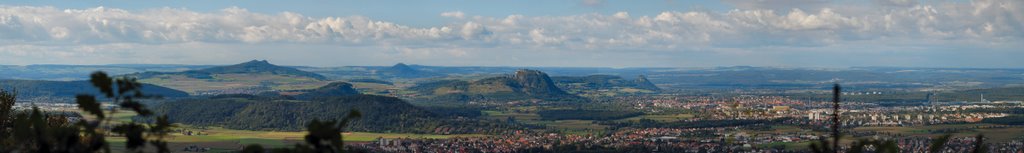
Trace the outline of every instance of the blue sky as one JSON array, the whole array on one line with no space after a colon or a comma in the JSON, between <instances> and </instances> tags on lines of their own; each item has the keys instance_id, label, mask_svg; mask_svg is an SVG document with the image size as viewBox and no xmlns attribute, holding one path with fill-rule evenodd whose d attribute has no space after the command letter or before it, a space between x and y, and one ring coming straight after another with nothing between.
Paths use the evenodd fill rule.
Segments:
<instances>
[{"instance_id":1,"label":"blue sky","mask_svg":"<svg viewBox=\"0 0 1024 153\"><path fill-rule=\"evenodd\" d=\"M389 65L400 62L428 65L638 67L700 67L745 65L760 66L810 67L891 66L920 67L1024 67L1024 42L1024 2L1012 0L955 0L933 1L911 0L724 0L694 1L670 0L630 1L608 0L533 0L511 1L483 0L397 1L332 1L324 0L291 2L269 1L115 1L17 1L0 3L0 64L26 65L31 64L230 64L256 59L267 59L276 64L322 66L368 65Z\"/></svg>"},{"instance_id":2,"label":"blue sky","mask_svg":"<svg viewBox=\"0 0 1024 153\"><path fill-rule=\"evenodd\" d=\"M639 15L654 15L666 11L702 9L721 11L734 8L718 1L666 0L653 0L645 2L593 0L589 1L559 0L515 0L511 1L497 0L440 0L420 1L398 0L324 0L285 2L270 0L231 1L157 1L147 0L139 1L119 0L107 1L27 1L5 2L10 5L49 6L61 8L84 9L99 7L107 7L138 11L147 9L168 7L173 8L185 8L199 12L216 12L225 8L234 7L245 8L251 12L266 13L294 12L313 17L346 16L355 15L366 16L397 23L424 27L440 25L449 20L437 15L442 12L459 11L479 16L502 17L513 14L518 14L528 16L560 16L590 13L612 14L621 11L625 11Z\"/></svg>"}]
</instances>

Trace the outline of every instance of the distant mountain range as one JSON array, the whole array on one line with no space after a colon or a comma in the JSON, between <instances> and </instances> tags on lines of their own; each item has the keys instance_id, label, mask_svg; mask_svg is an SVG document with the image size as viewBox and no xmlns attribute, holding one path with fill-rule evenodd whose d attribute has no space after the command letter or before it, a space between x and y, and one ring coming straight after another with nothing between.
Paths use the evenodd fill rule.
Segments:
<instances>
[{"instance_id":1,"label":"distant mountain range","mask_svg":"<svg viewBox=\"0 0 1024 153\"><path fill-rule=\"evenodd\" d=\"M270 63L265 60L254 60L234 65L220 66L178 72L146 72L127 74L127 76L136 77L142 82L156 84L200 95L223 94L253 94L266 91L277 90L285 90L308 89L317 87L329 83L327 77L316 73L304 71L291 67L278 66Z\"/></svg>"},{"instance_id":2,"label":"distant mountain range","mask_svg":"<svg viewBox=\"0 0 1024 153\"><path fill-rule=\"evenodd\" d=\"M206 79L210 79L212 74L245 74L258 73L280 75L284 75L313 78L319 80L327 80L327 78L319 74L300 70L295 68L278 66L271 64L265 60L253 60L251 61L233 65L212 67L196 70L191 70L180 72L146 72L137 74L137 77L142 78L146 78L158 75L170 75L179 74L188 76L193 78Z\"/></svg>"},{"instance_id":3,"label":"distant mountain range","mask_svg":"<svg viewBox=\"0 0 1024 153\"><path fill-rule=\"evenodd\" d=\"M92 71L105 71L109 74L134 74L146 78L149 82L193 93L208 90L250 88L291 90L296 89L311 89L327 84L326 80L377 79L389 82L403 83L426 81L439 78L450 79L472 80L505 74L509 72L524 68L543 71L554 76L576 76L599 75L632 76L643 75L661 89L827 89L829 82L836 80L843 82L849 90L904 89L968 89L1019 86L1024 85L1024 69L1004 68L929 68L883 67L819 68L756 67L748 66L689 68L606 68L584 67L516 67L512 66L498 67L470 66L430 66L398 63L392 66L351 66L329 67L289 66L272 66L266 61L252 61L234 66L186 65L36 65L21 66L11 65L0 65L0 79L67 80L85 80ZM211 86L179 85L166 84L183 81L201 82ZM241 78L242 75L256 76ZM187 78L198 80L181 80ZM218 79L212 76L225 77Z\"/></svg>"},{"instance_id":4,"label":"distant mountain range","mask_svg":"<svg viewBox=\"0 0 1024 153\"><path fill-rule=\"evenodd\" d=\"M119 64L115 65L29 65L25 66L9 65L0 65L0 79L21 79L42 80L61 81L86 80L91 73L98 71L103 71L109 74L116 75L128 74L148 71L155 72L177 72L212 67L214 67L209 65L160 65L138 64Z\"/></svg>"},{"instance_id":5,"label":"distant mountain range","mask_svg":"<svg viewBox=\"0 0 1024 153\"><path fill-rule=\"evenodd\" d=\"M46 98L46 101L73 102L73 97L79 94L101 95L100 91L93 86L89 81L53 81L31 80L0 80L0 88L11 91L15 91L18 95L18 99L25 100L29 100L37 98ZM142 91L145 94L164 97L186 97L190 95L185 92L156 85L150 84L143 84Z\"/></svg>"}]
</instances>

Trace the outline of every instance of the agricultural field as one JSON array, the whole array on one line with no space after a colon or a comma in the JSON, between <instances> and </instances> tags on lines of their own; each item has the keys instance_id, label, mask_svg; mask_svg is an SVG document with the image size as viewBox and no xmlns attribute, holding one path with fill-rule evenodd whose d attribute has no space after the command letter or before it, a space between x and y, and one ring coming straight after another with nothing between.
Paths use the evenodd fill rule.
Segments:
<instances>
[{"instance_id":1,"label":"agricultural field","mask_svg":"<svg viewBox=\"0 0 1024 153\"><path fill-rule=\"evenodd\" d=\"M639 116L633 117L617 120L618 121L638 121L642 119L648 119L657 121L662 122L669 122L680 121L693 118L696 115L685 113L682 113L678 114L647 114Z\"/></svg>"},{"instance_id":2,"label":"agricultural field","mask_svg":"<svg viewBox=\"0 0 1024 153\"><path fill-rule=\"evenodd\" d=\"M535 125L546 125L548 130L552 130L565 131L571 134L592 134L604 130L607 126L594 123L594 120L543 120L540 115L533 113L522 113L489 110L483 111L484 117L492 119L506 119L510 117L514 118L518 121L523 123Z\"/></svg>"},{"instance_id":3,"label":"agricultural field","mask_svg":"<svg viewBox=\"0 0 1024 153\"><path fill-rule=\"evenodd\" d=\"M548 126L549 129L553 129L558 130L558 129L579 130L601 130L607 127L607 126L594 123L592 120L558 120L554 121L548 121L538 122Z\"/></svg>"},{"instance_id":4,"label":"agricultural field","mask_svg":"<svg viewBox=\"0 0 1024 153\"><path fill-rule=\"evenodd\" d=\"M267 148L287 147L297 143L301 143L306 132L259 131L226 129L217 127L194 127L178 124L178 129L197 131L198 135L185 135L181 133L173 133L164 139L169 142L169 147L173 149L179 149L190 145L194 145L201 148L209 148L215 152L236 150L246 145L253 144L259 144ZM379 138L399 138L422 139L444 139L456 137L479 137L487 135L470 134L450 135L416 134L386 133L350 132L348 133L343 133L343 138L346 142L355 143L374 141ZM112 145L112 149L116 151L124 149L125 137L110 137L106 140Z\"/></svg>"},{"instance_id":5,"label":"agricultural field","mask_svg":"<svg viewBox=\"0 0 1024 153\"><path fill-rule=\"evenodd\" d=\"M354 82L347 82L351 84L352 84L354 88L361 92L365 94L370 94L387 93L398 92L401 90L392 85L376 83Z\"/></svg>"},{"instance_id":6,"label":"agricultural field","mask_svg":"<svg viewBox=\"0 0 1024 153\"><path fill-rule=\"evenodd\" d=\"M506 119L510 117L520 121L533 121L540 120L541 116L535 113L525 113L507 112L503 111L485 110L486 111L482 111L483 115L488 118L495 119Z\"/></svg>"},{"instance_id":7,"label":"agricultural field","mask_svg":"<svg viewBox=\"0 0 1024 153\"><path fill-rule=\"evenodd\" d=\"M291 146L293 144L302 142L306 132L281 131L267 131L237 130L218 127L194 127L189 125L179 124L175 124L175 132L173 132L166 138L172 151L192 145L202 148L210 148L212 152L228 152L235 151L244 146L250 144L258 144L270 148ZM348 132L343 134L343 139L347 142L357 143L374 141L379 138L399 138L422 139L444 139L456 137L479 137L487 135L473 134L461 134L447 135L425 134L393 133ZM112 114L110 118L112 122L130 122L137 113L122 110ZM108 137L107 140L112 147L110 148L115 152L119 152L124 150L124 142L127 140L123 137ZM80 113L87 119L92 121L95 117L86 113ZM190 135L186 135L179 131L192 131L198 134Z\"/></svg>"}]
</instances>

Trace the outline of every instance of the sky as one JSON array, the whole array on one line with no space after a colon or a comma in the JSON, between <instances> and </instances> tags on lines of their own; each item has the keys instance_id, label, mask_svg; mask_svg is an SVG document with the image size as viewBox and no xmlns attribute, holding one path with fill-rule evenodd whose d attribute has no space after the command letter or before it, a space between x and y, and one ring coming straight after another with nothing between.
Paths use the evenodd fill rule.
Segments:
<instances>
[{"instance_id":1,"label":"sky","mask_svg":"<svg viewBox=\"0 0 1024 153\"><path fill-rule=\"evenodd\" d=\"M446 66L549 66L572 67L706 67L729 66L817 67L853 67L860 66L1024 68L1024 1L1014 0L693 0L520 0L510 1L488 0L441 0L419 1L398 0L226 1L143 1L110 0L72 1L49 0L45 1L0 1L0 65L54 64L232 64L263 58L275 64L317 66L388 65L399 63Z\"/></svg>"}]
</instances>

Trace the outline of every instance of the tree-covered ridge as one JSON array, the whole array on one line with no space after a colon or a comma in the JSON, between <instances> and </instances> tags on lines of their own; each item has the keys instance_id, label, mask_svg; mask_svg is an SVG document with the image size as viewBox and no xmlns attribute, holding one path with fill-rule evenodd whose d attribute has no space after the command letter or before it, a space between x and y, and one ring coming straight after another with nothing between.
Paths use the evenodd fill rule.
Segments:
<instances>
[{"instance_id":1,"label":"tree-covered ridge","mask_svg":"<svg viewBox=\"0 0 1024 153\"><path fill-rule=\"evenodd\" d=\"M70 100L75 96L79 94L85 94L96 95L102 92L96 88L88 81L52 81L30 80L0 80L0 89L4 89L18 92L20 98L24 99L39 98L64 99ZM145 93L149 93L155 95L159 95L163 97L186 97L190 95L185 92L156 85L150 84L142 84L141 90Z\"/></svg>"},{"instance_id":2,"label":"tree-covered ridge","mask_svg":"<svg viewBox=\"0 0 1024 153\"><path fill-rule=\"evenodd\" d=\"M533 95L567 95L568 93L557 87L550 77L545 73L537 70L521 69L515 72L515 74L510 78L513 79L517 85L521 86L521 90L526 93Z\"/></svg>"},{"instance_id":3,"label":"tree-covered ridge","mask_svg":"<svg viewBox=\"0 0 1024 153\"><path fill-rule=\"evenodd\" d=\"M407 103L399 98L371 95L351 95L317 99L309 101L261 98L254 96L247 97L237 96L214 98L195 98L166 102L154 107L155 112L166 113L171 121L200 126L221 126L233 129L258 130L275 130L296 131L304 129L306 125L315 120L335 120L345 116L351 110L358 110L363 112L361 119L352 121L349 129L355 131L375 132L422 133L494 133L518 127L503 122L467 119L459 119L453 116L443 116Z\"/></svg>"},{"instance_id":4,"label":"tree-covered ridge","mask_svg":"<svg viewBox=\"0 0 1024 153\"><path fill-rule=\"evenodd\" d=\"M317 98L341 96L357 95L361 93L352 87L354 85L344 82L334 82L327 85L320 87L316 89L297 91L300 92L304 92L301 94L293 96L298 99L307 100Z\"/></svg>"},{"instance_id":5,"label":"tree-covered ridge","mask_svg":"<svg viewBox=\"0 0 1024 153\"><path fill-rule=\"evenodd\" d=\"M558 87L550 77L546 73L535 70L522 69L517 71L512 75L486 78L474 81L446 80L424 83L408 88L408 90L415 91L428 97L425 101L484 101L495 100L502 101L513 100L536 99L561 100L570 99L578 99L579 97L568 93Z\"/></svg>"},{"instance_id":6,"label":"tree-covered ridge","mask_svg":"<svg viewBox=\"0 0 1024 153\"><path fill-rule=\"evenodd\" d=\"M340 118L347 114L349 110L360 110L364 113L362 119L353 123L352 130L369 131L409 131L402 128L401 125L407 125L411 128L425 127L416 123L436 116L429 112L408 104L398 98L369 95L351 95L325 99L320 101L271 100L234 98L221 98L205 99L199 98L174 101L164 103L153 108L158 112L167 113L172 121L195 125L208 126L223 126L234 129L263 130L284 130L295 131L304 129L306 124L315 119L328 120Z\"/></svg>"}]
</instances>

